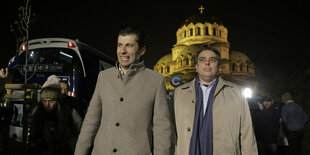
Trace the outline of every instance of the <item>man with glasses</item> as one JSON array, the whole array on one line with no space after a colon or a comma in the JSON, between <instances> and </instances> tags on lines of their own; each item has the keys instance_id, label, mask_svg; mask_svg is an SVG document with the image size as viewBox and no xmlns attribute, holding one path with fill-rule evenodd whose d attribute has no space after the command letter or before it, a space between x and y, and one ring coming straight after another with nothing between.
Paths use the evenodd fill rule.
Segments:
<instances>
[{"instance_id":1,"label":"man with glasses","mask_svg":"<svg viewBox=\"0 0 310 155\"><path fill-rule=\"evenodd\" d=\"M174 107L176 131L177 138L176 143L175 154L184 155L221 155L226 154L243 155L253 155L257 154L257 148L249 109L247 101L242 95L240 87L234 84L224 80L219 76L219 71L221 63L221 57L219 52L214 48L205 45L196 53L195 58L196 69L198 76L192 81L176 88L174 96Z\"/></svg>"}]
</instances>

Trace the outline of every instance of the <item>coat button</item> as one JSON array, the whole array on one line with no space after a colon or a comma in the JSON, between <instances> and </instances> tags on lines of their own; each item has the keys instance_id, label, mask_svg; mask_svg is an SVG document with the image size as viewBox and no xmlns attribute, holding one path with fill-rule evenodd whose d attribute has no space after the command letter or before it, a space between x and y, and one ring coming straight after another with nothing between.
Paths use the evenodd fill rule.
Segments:
<instances>
[{"instance_id":1,"label":"coat button","mask_svg":"<svg viewBox=\"0 0 310 155\"><path fill-rule=\"evenodd\" d=\"M117 152L117 149L115 148L114 147L113 152Z\"/></svg>"},{"instance_id":2,"label":"coat button","mask_svg":"<svg viewBox=\"0 0 310 155\"><path fill-rule=\"evenodd\" d=\"M189 128L188 126L187 131L190 132L191 130L190 126Z\"/></svg>"},{"instance_id":3,"label":"coat button","mask_svg":"<svg viewBox=\"0 0 310 155\"><path fill-rule=\"evenodd\" d=\"M195 103L195 100L192 100L192 103Z\"/></svg>"},{"instance_id":4,"label":"coat button","mask_svg":"<svg viewBox=\"0 0 310 155\"><path fill-rule=\"evenodd\" d=\"M121 97L120 100L121 102L125 100Z\"/></svg>"},{"instance_id":5,"label":"coat button","mask_svg":"<svg viewBox=\"0 0 310 155\"><path fill-rule=\"evenodd\" d=\"M117 123L114 125L118 127L120 124L119 122L115 122Z\"/></svg>"}]
</instances>

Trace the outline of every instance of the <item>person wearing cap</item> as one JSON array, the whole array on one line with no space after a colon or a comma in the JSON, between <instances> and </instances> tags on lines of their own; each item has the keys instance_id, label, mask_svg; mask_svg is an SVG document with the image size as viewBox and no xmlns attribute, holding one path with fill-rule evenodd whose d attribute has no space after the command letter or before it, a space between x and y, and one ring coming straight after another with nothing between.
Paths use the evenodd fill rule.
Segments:
<instances>
[{"instance_id":1,"label":"person wearing cap","mask_svg":"<svg viewBox=\"0 0 310 155\"><path fill-rule=\"evenodd\" d=\"M305 125L308 120L307 114L304 111L301 106L300 106L294 102L290 93L289 92L285 92L281 97L281 99L284 104L282 108L281 118L284 126L284 131L288 141L289 147L288 146L289 151L289 155L302 155L301 146L302 148L303 130Z\"/></svg>"},{"instance_id":2,"label":"person wearing cap","mask_svg":"<svg viewBox=\"0 0 310 155\"><path fill-rule=\"evenodd\" d=\"M61 102L61 90L58 78L54 75L51 75L43 85L42 89L40 94L41 102L36 105L33 109L30 116L30 138L29 136L31 154L38 155L51 154L64 155L68 155L73 154L77 138L82 124L82 120L77 111L66 105Z\"/></svg>"},{"instance_id":3,"label":"person wearing cap","mask_svg":"<svg viewBox=\"0 0 310 155\"><path fill-rule=\"evenodd\" d=\"M276 105L271 97L267 96L262 96L261 103L256 103L260 106L259 107L254 114L255 120L254 124L255 130L255 134L257 139L258 149L259 155L277 155L278 150L277 149L278 136L280 128L280 108Z\"/></svg>"},{"instance_id":4,"label":"person wearing cap","mask_svg":"<svg viewBox=\"0 0 310 155\"><path fill-rule=\"evenodd\" d=\"M171 135L170 116L166 97L167 93L165 87L165 77L145 67L143 59L141 57L146 51L144 32L138 27L127 26L121 29L118 36L117 49L117 53L118 61L115 67L110 68L100 72L98 76L96 87L89 105L83 124L76 147L75 155L86 155L90 153L93 155L109 155L113 154L128 155L168 155L170 152L170 137Z\"/></svg>"},{"instance_id":5,"label":"person wearing cap","mask_svg":"<svg viewBox=\"0 0 310 155\"><path fill-rule=\"evenodd\" d=\"M198 50L195 56L196 71L198 75L195 79L187 83L176 88L174 95L174 109L176 132L175 151L175 155L257 155L257 149L255 137L252 125L251 116L246 98L242 94L242 89L237 85L227 81L218 76L221 63L221 57L218 50L207 45L205 45L199 50Z\"/></svg>"}]
</instances>

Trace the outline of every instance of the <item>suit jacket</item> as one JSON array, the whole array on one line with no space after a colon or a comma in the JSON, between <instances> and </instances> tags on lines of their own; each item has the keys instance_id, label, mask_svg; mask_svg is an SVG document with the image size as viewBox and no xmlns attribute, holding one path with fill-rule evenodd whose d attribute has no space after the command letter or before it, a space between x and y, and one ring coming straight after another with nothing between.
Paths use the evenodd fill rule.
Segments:
<instances>
[{"instance_id":1,"label":"suit jacket","mask_svg":"<svg viewBox=\"0 0 310 155\"><path fill-rule=\"evenodd\" d=\"M240 87L236 85L220 78L214 94L214 101L212 109L213 111L213 155L257 155L257 148L249 109L247 101L242 95ZM175 154L182 155L188 155L194 119L196 99L195 90L194 80L176 88L174 96L174 106L176 134Z\"/></svg>"},{"instance_id":2,"label":"suit jacket","mask_svg":"<svg viewBox=\"0 0 310 155\"><path fill-rule=\"evenodd\" d=\"M115 153L125 155L149 155L153 150L155 155L164 155L169 154L171 130L170 125L170 117L166 97L165 78L152 70L146 69L143 62L131 65L125 77L122 77L117 66L101 72L99 74L95 90L88 109L77 144L75 152L76 155L86 155L93 144L92 155L107 155Z\"/></svg>"}]
</instances>

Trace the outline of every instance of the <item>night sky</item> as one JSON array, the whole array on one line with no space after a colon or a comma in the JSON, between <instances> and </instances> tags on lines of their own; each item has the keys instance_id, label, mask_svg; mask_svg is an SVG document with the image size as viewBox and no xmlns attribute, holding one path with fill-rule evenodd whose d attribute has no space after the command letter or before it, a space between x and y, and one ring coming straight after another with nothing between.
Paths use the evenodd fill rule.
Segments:
<instances>
[{"instance_id":1,"label":"night sky","mask_svg":"<svg viewBox=\"0 0 310 155\"><path fill-rule=\"evenodd\" d=\"M184 1L176 0L142 0L144 1L132 0L123 1L117 0L110 1L98 0L90 0L84 1L74 0L48 0L42 1L36 0L32 0L33 10L38 16L35 21L31 26L30 35L30 39L46 37L62 37L74 39L78 39L116 58L116 48L117 34L120 27L127 24L140 26L146 31L147 37L147 50L144 57L147 67L152 68L161 57L167 54L171 53L171 49L176 42L176 31L187 18L199 12L198 8L203 4L206 8L207 13L223 22L228 31L228 39L231 45L231 50L238 50L249 56L256 64L257 77L262 77L262 82L268 84L278 82L276 76L282 76L279 79L285 82L286 78L296 73L303 73L310 69L307 55L310 30L309 17L309 10L304 1L293 0L275 1L239 0L209 0L205 1L199 0ZM9 1L9 6L2 6L6 8L1 10L1 14L0 33L2 38L0 44L0 51L5 56L0 58L1 62L0 67L5 67L8 61L15 53L16 46L14 34L9 31L9 25L13 23L17 18L17 7L22 4L22 0Z\"/></svg>"}]
</instances>

